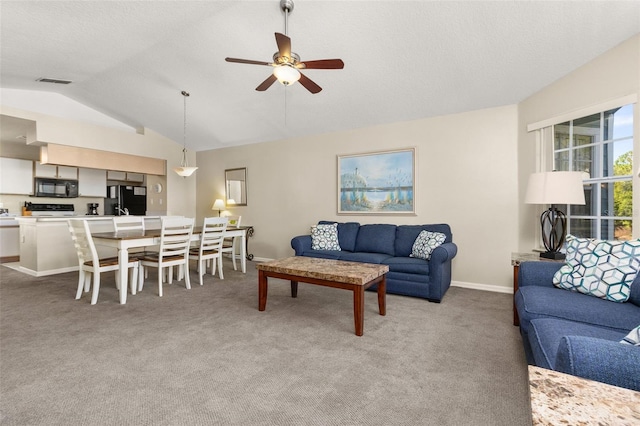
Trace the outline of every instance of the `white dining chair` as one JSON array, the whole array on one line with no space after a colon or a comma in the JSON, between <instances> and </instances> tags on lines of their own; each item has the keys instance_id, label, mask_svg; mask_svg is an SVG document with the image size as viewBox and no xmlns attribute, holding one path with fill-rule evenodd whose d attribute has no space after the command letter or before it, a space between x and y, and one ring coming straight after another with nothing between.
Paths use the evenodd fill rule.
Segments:
<instances>
[{"instance_id":1,"label":"white dining chair","mask_svg":"<svg viewBox=\"0 0 640 426\"><path fill-rule=\"evenodd\" d=\"M146 252L144 256L140 258L139 284L138 291L142 291L144 282L144 270L148 267L153 267L158 268L158 284L159 296L162 297L163 293L163 280L165 269L167 273L167 281L171 285L173 276L173 266L180 266L182 269L186 288L190 290L189 265L189 251L194 222L194 218L163 218L161 226L160 247L158 253Z\"/></svg>"},{"instance_id":2,"label":"white dining chair","mask_svg":"<svg viewBox=\"0 0 640 426\"><path fill-rule=\"evenodd\" d=\"M81 219L72 219L68 221L68 227L77 253L79 264L79 271L78 286L76 294L76 299L80 299L83 291L88 293L93 280L93 288L91 300L92 305L97 303L100 285L100 276L102 272L116 271L116 284L118 288L123 283L119 283L119 266L117 257L99 258L90 230L87 220ZM139 262L137 258L128 260L127 269L132 268L131 281L131 289L135 288L138 275Z\"/></svg>"},{"instance_id":3,"label":"white dining chair","mask_svg":"<svg viewBox=\"0 0 640 426\"><path fill-rule=\"evenodd\" d=\"M115 231L117 232L122 231L145 231L144 216L132 216L126 215L124 216L115 216L112 218Z\"/></svg>"},{"instance_id":4,"label":"white dining chair","mask_svg":"<svg viewBox=\"0 0 640 426\"><path fill-rule=\"evenodd\" d=\"M234 270L237 270L236 259L237 245L242 237L235 236L237 237L230 237L224 239L221 251L223 253L230 253ZM227 228L238 228L240 225L242 217L238 215L236 216L231 215L226 217L228 220Z\"/></svg>"},{"instance_id":5,"label":"white dining chair","mask_svg":"<svg viewBox=\"0 0 640 426\"><path fill-rule=\"evenodd\" d=\"M145 224L143 216L135 216L125 215L123 216L115 216L112 218L115 232L126 231L138 231L143 233L145 230ZM128 252L133 255L142 256L146 250L150 249L153 250L153 248L143 247L129 249L131 250ZM157 250L157 247L154 248Z\"/></svg>"},{"instance_id":6,"label":"white dining chair","mask_svg":"<svg viewBox=\"0 0 640 426\"><path fill-rule=\"evenodd\" d=\"M227 227L228 219L225 217L206 217L204 220L198 247L191 247L189 255L190 260L196 260L198 265L199 283L203 286L203 276L206 272L207 266L210 261L211 264L211 275L214 276L216 271L216 263L217 265L219 278L224 280L222 258L222 245L224 238L224 234Z\"/></svg>"}]
</instances>

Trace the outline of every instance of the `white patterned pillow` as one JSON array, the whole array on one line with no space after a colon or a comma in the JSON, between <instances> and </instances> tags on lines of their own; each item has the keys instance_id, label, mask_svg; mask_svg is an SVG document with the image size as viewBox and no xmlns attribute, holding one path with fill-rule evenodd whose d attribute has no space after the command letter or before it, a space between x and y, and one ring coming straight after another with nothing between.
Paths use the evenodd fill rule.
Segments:
<instances>
[{"instance_id":1,"label":"white patterned pillow","mask_svg":"<svg viewBox=\"0 0 640 426\"><path fill-rule=\"evenodd\" d=\"M640 346L640 325L634 329L626 336L619 342L624 344L636 346Z\"/></svg>"},{"instance_id":2,"label":"white patterned pillow","mask_svg":"<svg viewBox=\"0 0 640 426\"><path fill-rule=\"evenodd\" d=\"M422 230L414 242L410 256L411 257L419 258L429 260L434 249L444 243L446 235L442 233Z\"/></svg>"},{"instance_id":3,"label":"white patterned pillow","mask_svg":"<svg viewBox=\"0 0 640 426\"><path fill-rule=\"evenodd\" d=\"M640 269L640 240L624 241L609 241L579 238L569 235L567 239L568 243L565 264L554 274L553 284L557 287L578 292L616 302L626 302L630 295L631 285L635 279Z\"/></svg>"},{"instance_id":4,"label":"white patterned pillow","mask_svg":"<svg viewBox=\"0 0 640 426\"><path fill-rule=\"evenodd\" d=\"M332 224L322 224L311 226L312 250L325 250L342 251L338 240L337 223Z\"/></svg>"}]
</instances>

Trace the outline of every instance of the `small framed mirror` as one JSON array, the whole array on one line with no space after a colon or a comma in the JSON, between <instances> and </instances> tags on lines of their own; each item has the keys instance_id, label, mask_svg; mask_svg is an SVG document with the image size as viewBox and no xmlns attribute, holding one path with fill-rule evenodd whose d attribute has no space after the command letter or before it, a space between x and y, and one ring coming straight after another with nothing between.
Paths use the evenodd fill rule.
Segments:
<instances>
[{"instance_id":1,"label":"small framed mirror","mask_svg":"<svg viewBox=\"0 0 640 426\"><path fill-rule=\"evenodd\" d=\"M236 168L234 169L229 169L225 170L226 206L234 205L239 206L247 206L247 168Z\"/></svg>"}]
</instances>

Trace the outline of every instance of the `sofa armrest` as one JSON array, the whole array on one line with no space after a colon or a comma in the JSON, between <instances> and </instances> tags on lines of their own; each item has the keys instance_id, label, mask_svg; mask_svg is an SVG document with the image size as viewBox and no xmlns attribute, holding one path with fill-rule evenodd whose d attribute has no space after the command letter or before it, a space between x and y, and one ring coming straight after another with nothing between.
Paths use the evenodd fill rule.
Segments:
<instances>
[{"instance_id":1,"label":"sofa armrest","mask_svg":"<svg viewBox=\"0 0 640 426\"><path fill-rule=\"evenodd\" d=\"M431 282L429 300L439 302L442 298L450 286L452 275L452 259L457 255L457 245L451 242L442 244L434 249L429 260L429 281Z\"/></svg>"},{"instance_id":2,"label":"sofa armrest","mask_svg":"<svg viewBox=\"0 0 640 426\"><path fill-rule=\"evenodd\" d=\"M311 250L312 244L312 240L310 235L303 235L294 237L291 241L291 246L294 250L296 256L300 256L306 251Z\"/></svg>"},{"instance_id":3,"label":"sofa armrest","mask_svg":"<svg viewBox=\"0 0 640 426\"><path fill-rule=\"evenodd\" d=\"M618 342L585 336L564 336L560 342L554 370L580 377L634 390L640 392L640 347L622 344Z\"/></svg>"},{"instance_id":4,"label":"sofa armrest","mask_svg":"<svg viewBox=\"0 0 640 426\"><path fill-rule=\"evenodd\" d=\"M535 261L527 261L520 263L518 270L518 287L532 285L552 287L553 285L553 277L555 273L564 263L557 262Z\"/></svg>"}]
</instances>

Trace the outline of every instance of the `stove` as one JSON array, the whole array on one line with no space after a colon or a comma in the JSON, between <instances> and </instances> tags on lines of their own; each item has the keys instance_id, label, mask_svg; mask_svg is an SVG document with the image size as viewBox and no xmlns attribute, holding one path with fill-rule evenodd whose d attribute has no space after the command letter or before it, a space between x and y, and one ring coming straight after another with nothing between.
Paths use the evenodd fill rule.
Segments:
<instances>
[{"instance_id":1,"label":"stove","mask_svg":"<svg viewBox=\"0 0 640 426\"><path fill-rule=\"evenodd\" d=\"M54 217L75 216L74 208L74 204L39 204L31 203L30 205L32 216L40 217L47 216Z\"/></svg>"}]
</instances>

